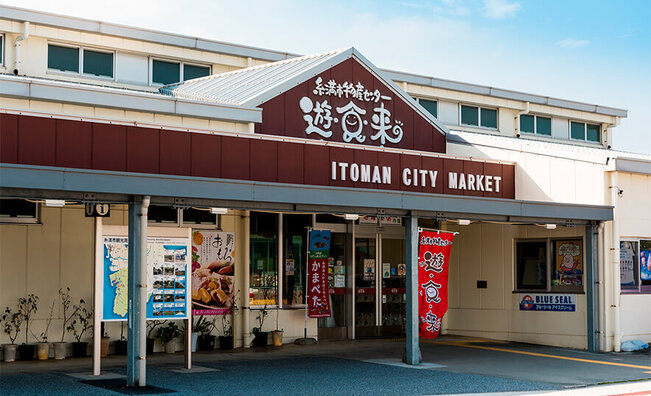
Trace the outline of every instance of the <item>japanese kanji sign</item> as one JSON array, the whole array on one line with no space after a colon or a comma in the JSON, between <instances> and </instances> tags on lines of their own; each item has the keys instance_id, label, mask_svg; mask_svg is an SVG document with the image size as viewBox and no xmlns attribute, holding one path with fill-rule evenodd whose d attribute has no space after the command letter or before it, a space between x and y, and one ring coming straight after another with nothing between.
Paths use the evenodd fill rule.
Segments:
<instances>
[{"instance_id":1,"label":"japanese kanji sign","mask_svg":"<svg viewBox=\"0 0 651 396\"><path fill-rule=\"evenodd\" d=\"M422 230L419 235L418 278L419 322L420 336L426 338L436 338L440 330L442 317L446 313L448 306L447 290L448 286L448 265L451 248L455 233Z\"/></svg>"},{"instance_id":2,"label":"japanese kanji sign","mask_svg":"<svg viewBox=\"0 0 651 396\"><path fill-rule=\"evenodd\" d=\"M309 239L308 288L307 296L308 298L308 316L312 318L328 317L331 315L329 303L328 270L330 243L330 231L311 230Z\"/></svg>"}]
</instances>

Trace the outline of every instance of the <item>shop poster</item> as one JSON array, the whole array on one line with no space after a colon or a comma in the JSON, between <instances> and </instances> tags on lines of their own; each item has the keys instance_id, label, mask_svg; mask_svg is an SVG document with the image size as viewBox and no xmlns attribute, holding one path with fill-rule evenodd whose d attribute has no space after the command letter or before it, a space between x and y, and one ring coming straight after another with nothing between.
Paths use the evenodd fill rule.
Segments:
<instances>
[{"instance_id":1,"label":"shop poster","mask_svg":"<svg viewBox=\"0 0 651 396\"><path fill-rule=\"evenodd\" d=\"M520 298L519 309L522 311L546 311L569 312L575 312L576 308L576 302L575 295L571 294L540 294L528 293L526 294L520 294Z\"/></svg>"},{"instance_id":2,"label":"shop poster","mask_svg":"<svg viewBox=\"0 0 651 396\"><path fill-rule=\"evenodd\" d=\"M651 282L651 240L640 240L640 277L642 282L646 284Z\"/></svg>"},{"instance_id":3,"label":"shop poster","mask_svg":"<svg viewBox=\"0 0 651 396\"><path fill-rule=\"evenodd\" d=\"M189 267L189 242L187 238L158 237L148 237L147 258L147 319L184 319L189 317L187 276ZM103 296L102 321L113 321L126 320L128 316L128 238L124 236L103 236Z\"/></svg>"},{"instance_id":4,"label":"shop poster","mask_svg":"<svg viewBox=\"0 0 651 396\"><path fill-rule=\"evenodd\" d=\"M192 315L222 315L230 313L235 295L235 240L234 233L217 231L201 230L195 230L192 237Z\"/></svg>"},{"instance_id":5,"label":"shop poster","mask_svg":"<svg viewBox=\"0 0 651 396\"><path fill-rule=\"evenodd\" d=\"M330 261L330 231L311 230L309 234L309 244L308 281L307 285L308 289L308 299L307 303L308 307L308 317L313 318L330 317L331 315L329 300L328 273Z\"/></svg>"},{"instance_id":6,"label":"shop poster","mask_svg":"<svg viewBox=\"0 0 651 396\"><path fill-rule=\"evenodd\" d=\"M636 242L628 241L620 241L620 284L623 286L635 286L635 275L634 268L635 270L636 249L635 248Z\"/></svg>"},{"instance_id":7,"label":"shop poster","mask_svg":"<svg viewBox=\"0 0 651 396\"><path fill-rule=\"evenodd\" d=\"M554 241L556 260L556 265L554 281L557 285L572 285L579 286L583 284L583 257L582 240L575 240L558 240Z\"/></svg>"},{"instance_id":8,"label":"shop poster","mask_svg":"<svg viewBox=\"0 0 651 396\"><path fill-rule=\"evenodd\" d=\"M441 321L448 308L448 266L451 248L455 233L421 230L419 237L418 271L419 325L419 336L425 338L436 338L441 330Z\"/></svg>"},{"instance_id":9,"label":"shop poster","mask_svg":"<svg viewBox=\"0 0 651 396\"><path fill-rule=\"evenodd\" d=\"M366 281L371 281L375 280L375 259L364 259L363 262L363 280Z\"/></svg>"}]
</instances>

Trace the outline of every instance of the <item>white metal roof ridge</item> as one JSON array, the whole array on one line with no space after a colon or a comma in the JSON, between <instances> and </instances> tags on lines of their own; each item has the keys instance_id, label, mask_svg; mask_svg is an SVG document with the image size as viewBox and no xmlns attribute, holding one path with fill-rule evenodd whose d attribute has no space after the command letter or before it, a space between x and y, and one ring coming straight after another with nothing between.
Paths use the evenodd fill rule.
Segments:
<instances>
[{"instance_id":1,"label":"white metal roof ridge","mask_svg":"<svg viewBox=\"0 0 651 396\"><path fill-rule=\"evenodd\" d=\"M85 31L139 40L236 56L249 57L269 61L275 61L300 56L292 53L212 40L172 33L117 24L29 9L0 5L0 18L22 21L28 21L44 25ZM464 92L481 94L501 98L525 101L557 107L627 118L627 110L623 109L580 102L475 84L442 79L423 75L386 69L380 69L393 80Z\"/></svg>"},{"instance_id":2,"label":"white metal roof ridge","mask_svg":"<svg viewBox=\"0 0 651 396\"><path fill-rule=\"evenodd\" d=\"M542 154L559 157L573 159L581 159L585 161L605 164L608 158L619 158L634 159L644 161L651 161L651 155L640 153L634 153L595 147L588 147L575 145L562 142L553 142L528 139L525 137L518 138L488 134L455 130L451 130L447 140L454 142L465 142L498 148L517 151L524 151L536 154ZM459 140L453 137L458 136Z\"/></svg>"},{"instance_id":3,"label":"white metal roof ridge","mask_svg":"<svg viewBox=\"0 0 651 396\"><path fill-rule=\"evenodd\" d=\"M159 89L160 93L176 97L211 102L211 101L241 105L255 97L276 87L304 71L337 55L348 51L344 49L339 49L285 60L227 72L168 85Z\"/></svg>"}]
</instances>

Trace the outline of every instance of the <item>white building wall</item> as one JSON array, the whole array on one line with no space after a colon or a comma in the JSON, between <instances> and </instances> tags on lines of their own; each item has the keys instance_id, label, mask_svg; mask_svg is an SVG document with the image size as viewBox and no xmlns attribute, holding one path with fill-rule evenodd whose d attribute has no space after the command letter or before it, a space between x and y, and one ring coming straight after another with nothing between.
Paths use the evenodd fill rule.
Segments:
<instances>
[{"instance_id":1,"label":"white building wall","mask_svg":"<svg viewBox=\"0 0 651 396\"><path fill-rule=\"evenodd\" d=\"M450 259L449 274L449 306L444 332L451 334L550 345L583 349L587 348L586 329L586 299L584 294L576 294L576 312L536 312L519 310L519 293L514 293L515 257L515 239L574 237L582 238L585 231L584 227L569 228L559 227L555 230L548 230L542 227L499 224L484 222L463 226L447 222L445 229L460 232L455 238ZM477 289L477 280L487 280L487 289Z\"/></svg>"}]
</instances>

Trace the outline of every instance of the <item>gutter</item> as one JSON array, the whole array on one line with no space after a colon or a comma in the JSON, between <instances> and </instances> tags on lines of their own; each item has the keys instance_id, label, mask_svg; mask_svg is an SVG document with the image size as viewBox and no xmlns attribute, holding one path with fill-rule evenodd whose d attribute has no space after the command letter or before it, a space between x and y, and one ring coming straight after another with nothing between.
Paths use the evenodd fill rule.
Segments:
<instances>
[{"instance_id":1,"label":"gutter","mask_svg":"<svg viewBox=\"0 0 651 396\"><path fill-rule=\"evenodd\" d=\"M13 74L18 75L20 71L22 65L21 58L20 54L21 42L25 40L29 37L29 32L30 22L23 22L23 34L16 38L14 48L15 46L15 57Z\"/></svg>"}]
</instances>

